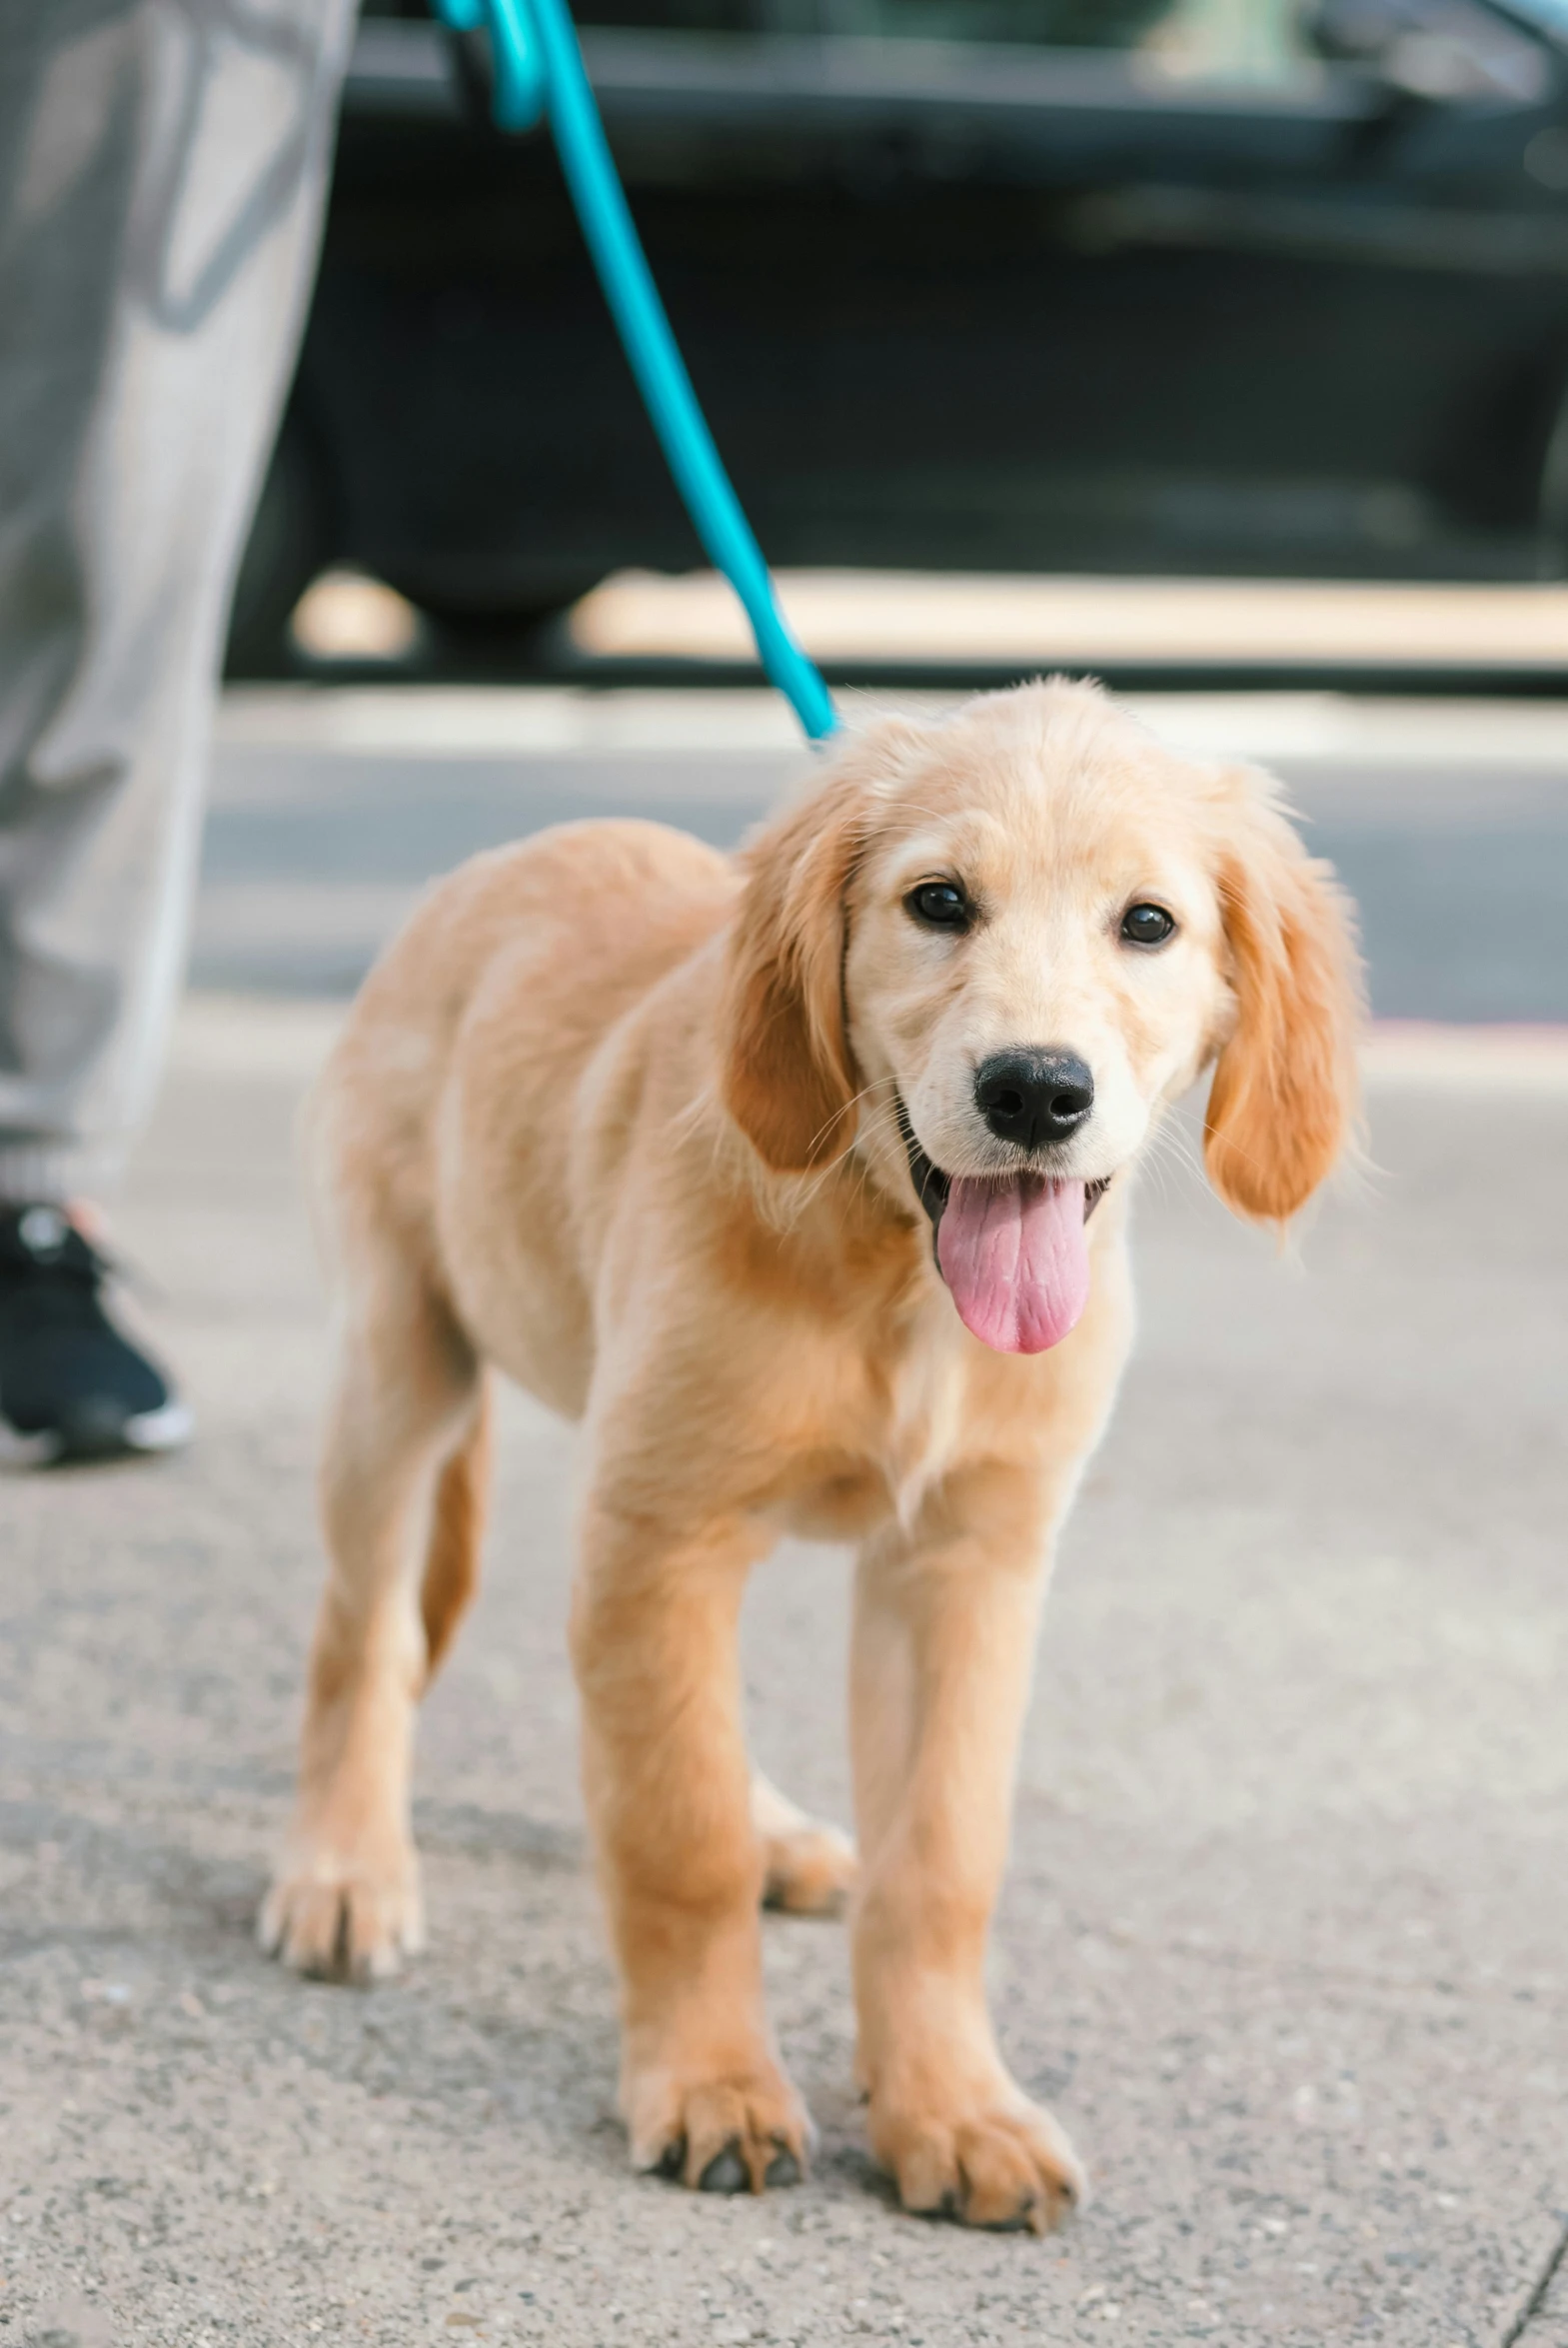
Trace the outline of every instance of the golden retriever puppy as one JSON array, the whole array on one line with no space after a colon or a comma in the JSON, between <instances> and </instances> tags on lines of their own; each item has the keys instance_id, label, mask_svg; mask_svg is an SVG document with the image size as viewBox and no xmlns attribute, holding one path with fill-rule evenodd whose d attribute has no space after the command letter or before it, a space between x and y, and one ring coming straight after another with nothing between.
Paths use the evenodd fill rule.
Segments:
<instances>
[{"instance_id":1,"label":"golden retriever puppy","mask_svg":"<svg viewBox=\"0 0 1568 2348\"><path fill-rule=\"evenodd\" d=\"M572 825L473 861L432 895L368 981L314 1101L311 1155L339 1282L341 1357L322 1470L329 1573L311 1660L298 1814L260 1925L265 1944L304 1971L386 1972L423 1934L409 1795L413 1714L473 1589L484 1504L488 1365L585 1424L589 1464L570 1640L582 1699L585 1791L623 1994L622 2100L635 2164L722 2191L795 2178L811 2132L763 2010L759 1900L827 1906L850 1882L849 1847L749 1777L735 1640L746 1576L784 1530L857 1542L851 1736L858 1848L851 1955L870 2143L909 2206L995 2227L1047 2225L1083 2184L1062 2129L1011 2080L994 2043L981 1982L988 1923L1006 1853L1010 1785L1050 1547L1109 1409L1132 1331L1126 1229L1137 1165L1168 1106L1212 1063L1205 1148L1209 1179L1239 1213L1280 1222L1334 1166L1351 1115L1358 978L1345 906L1325 868L1307 860L1265 777L1172 755L1094 689L1057 682L976 700L941 725L886 721L835 748L814 790L733 859L644 822Z\"/></svg>"}]
</instances>

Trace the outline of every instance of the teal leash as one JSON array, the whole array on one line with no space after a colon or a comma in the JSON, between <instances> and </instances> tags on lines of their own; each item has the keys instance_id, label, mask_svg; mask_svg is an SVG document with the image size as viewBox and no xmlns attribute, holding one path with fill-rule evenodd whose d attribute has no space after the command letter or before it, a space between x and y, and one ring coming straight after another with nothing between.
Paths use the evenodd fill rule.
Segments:
<instances>
[{"instance_id":1,"label":"teal leash","mask_svg":"<svg viewBox=\"0 0 1568 2348\"><path fill-rule=\"evenodd\" d=\"M773 683L787 698L808 738L820 743L837 730L839 721L826 685L784 620L765 558L740 505L697 398L644 253L607 140L567 0L432 0L440 17L454 31L488 30L493 65L495 121L506 131L524 131L548 116L582 227L632 369L673 476L709 557L729 581L747 614L764 668Z\"/></svg>"}]
</instances>

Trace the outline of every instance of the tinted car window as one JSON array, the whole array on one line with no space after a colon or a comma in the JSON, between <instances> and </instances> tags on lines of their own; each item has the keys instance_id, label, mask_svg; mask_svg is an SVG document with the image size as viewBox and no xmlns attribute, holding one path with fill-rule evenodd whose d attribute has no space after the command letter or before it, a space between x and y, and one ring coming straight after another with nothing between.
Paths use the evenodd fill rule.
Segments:
<instances>
[{"instance_id":1,"label":"tinted car window","mask_svg":"<svg viewBox=\"0 0 1568 2348\"><path fill-rule=\"evenodd\" d=\"M1477 0L1312 0L1302 13L1303 28L1320 54L1373 66L1395 85L1429 100L1496 97L1531 104L1543 96L1551 78L1547 55L1523 29ZM1535 12L1544 19L1550 12L1540 7Z\"/></svg>"}]
</instances>

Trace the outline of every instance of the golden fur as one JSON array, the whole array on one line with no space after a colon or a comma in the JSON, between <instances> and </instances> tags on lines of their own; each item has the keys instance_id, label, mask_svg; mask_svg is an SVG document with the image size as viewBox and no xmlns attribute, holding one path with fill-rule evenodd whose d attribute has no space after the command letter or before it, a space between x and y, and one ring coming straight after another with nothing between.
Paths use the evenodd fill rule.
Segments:
<instances>
[{"instance_id":1,"label":"golden fur","mask_svg":"<svg viewBox=\"0 0 1568 2348\"><path fill-rule=\"evenodd\" d=\"M981 699L941 726L885 721L835 750L820 783L736 860L639 822L573 825L472 862L432 895L368 981L313 1104L313 1170L338 1280L342 1356L322 1467L330 1569L313 1650L298 1815L261 1923L265 1942L302 1969L380 1975L423 1933L408 1800L414 1709L473 1589L484 1502L488 1364L586 1424L589 1469L572 1624L587 1798L623 1993L623 2102L635 2162L719 2186L784 2180L805 2162L810 2124L774 2048L762 1996L759 1900L825 1908L851 1887L851 1849L748 1774L735 1637L745 1577L783 1528L857 1542L851 1734L859 1856L851 1932L869 2141L908 2205L986 2225L1047 2224L1082 2181L1061 2129L1010 2080L992 2039L981 1981L988 1920L1004 1861L1011 1772L1050 1546L1111 1403L1132 1326L1125 1232L1131 1174L1166 1106L1213 1064L1205 1147L1211 1180L1242 1214L1288 1217L1333 1167L1352 1111L1357 969L1343 900L1285 822L1266 777L1177 758L1091 688L1054 684ZM1018 1042L1070 1046L1094 1071L1095 1112L1067 1151L1071 1175L1114 1178L1088 1226L1090 1301L1069 1337L1038 1355L993 1354L967 1333L938 1274L893 1111L898 1096L926 1153L951 1174L994 1173L998 1148L975 1118L972 1072L985 1053ZM904 899L930 873L960 872L986 919L960 942L919 929ZM1120 941L1122 909L1154 895L1180 926L1158 955Z\"/></svg>"}]
</instances>

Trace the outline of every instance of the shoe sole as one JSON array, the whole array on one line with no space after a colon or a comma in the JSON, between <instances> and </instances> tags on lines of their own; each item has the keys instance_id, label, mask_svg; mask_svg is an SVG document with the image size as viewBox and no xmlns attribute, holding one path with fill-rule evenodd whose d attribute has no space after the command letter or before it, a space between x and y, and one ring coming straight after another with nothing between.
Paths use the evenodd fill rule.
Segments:
<instances>
[{"instance_id":1,"label":"shoe sole","mask_svg":"<svg viewBox=\"0 0 1568 2348\"><path fill-rule=\"evenodd\" d=\"M144 1413L127 1421L123 1430L124 1445L131 1451L149 1454L169 1452L185 1446L194 1434L194 1415L183 1401L172 1399L158 1410Z\"/></svg>"},{"instance_id":2,"label":"shoe sole","mask_svg":"<svg viewBox=\"0 0 1568 2348\"><path fill-rule=\"evenodd\" d=\"M157 1409L132 1416L116 1424L98 1424L69 1429L49 1429L26 1435L0 1419L0 1465L13 1468L42 1467L70 1462L165 1454L187 1445L194 1432L194 1417L184 1401L172 1400Z\"/></svg>"}]
</instances>

